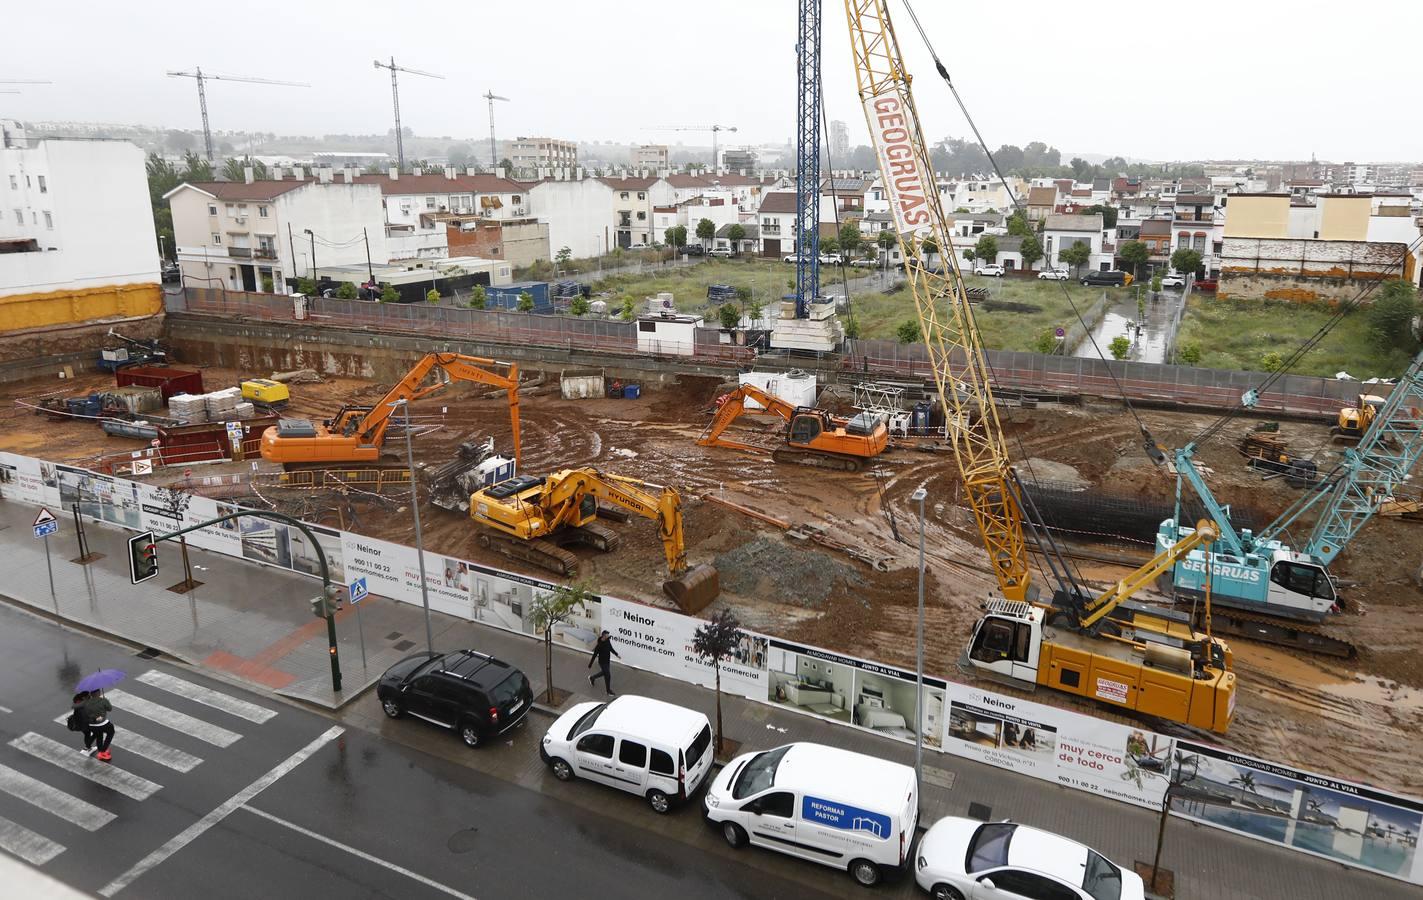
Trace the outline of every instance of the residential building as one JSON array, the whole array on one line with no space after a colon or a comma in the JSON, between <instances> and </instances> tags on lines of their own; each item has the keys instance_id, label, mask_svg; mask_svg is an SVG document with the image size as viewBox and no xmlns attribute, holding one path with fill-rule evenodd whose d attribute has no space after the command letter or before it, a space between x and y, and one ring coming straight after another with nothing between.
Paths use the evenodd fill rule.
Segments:
<instances>
[{"instance_id":1,"label":"residential building","mask_svg":"<svg viewBox=\"0 0 1423 900\"><path fill-rule=\"evenodd\" d=\"M1058 211L1058 189L1056 185L1036 186L1030 188L1026 206L1028 219L1032 222L1039 222Z\"/></svg>"},{"instance_id":2,"label":"residential building","mask_svg":"<svg viewBox=\"0 0 1423 900\"><path fill-rule=\"evenodd\" d=\"M317 267L363 265L390 261L380 187L373 183L335 181L328 169L317 179L292 179L239 182L185 182L164 196L172 212L178 261L185 285L253 291L270 289L283 293L297 278L314 276Z\"/></svg>"},{"instance_id":3,"label":"residential building","mask_svg":"<svg viewBox=\"0 0 1423 900\"><path fill-rule=\"evenodd\" d=\"M631 166L635 169L651 168L657 170L666 170L669 165L669 147L665 145L637 145L632 148L631 155Z\"/></svg>"},{"instance_id":4,"label":"residential building","mask_svg":"<svg viewBox=\"0 0 1423 900\"><path fill-rule=\"evenodd\" d=\"M535 170L545 168L569 168L578 166L578 150L576 142L562 140L546 137L528 137L520 136L510 145L510 160L516 169L525 170Z\"/></svg>"},{"instance_id":5,"label":"residential building","mask_svg":"<svg viewBox=\"0 0 1423 900\"><path fill-rule=\"evenodd\" d=\"M18 123L0 119L0 331L107 318L151 315L162 309L159 269L159 248L149 202L144 155L140 148L126 141L64 139L31 141Z\"/></svg>"},{"instance_id":6,"label":"residential building","mask_svg":"<svg viewBox=\"0 0 1423 900\"><path fill-rule=\"evenodd\" d=\"M664 205L671 199L672 191L664 180L654 177L598 178L613 190L612 205L614 225L613 246L626 248L638 244L649 245L658 239L652 232L653 208L657 205Z\"/></svg>"},{"instance_id":7,"label":"residential building","mask_svg":"<svg viewBox=\"0 0 1423 900\"><path fill-rule=\"evenodd\" d=\"M740 148L723 148L719 150L721 171L744 172L751 172L756 168L757 156L755 150L749 147Z\"/></svg>"},{"instance_id":8,"label":"residential building","mask_svg":"<svg viewBox=\"0 0 1423 900\"><path fill-rule=\"evenodd\" d=\"M873 181L869 177L833 177L822 180L821 193L823 197L829 197L832 204L832 217L830 221L835 222L835 212L838 212L838 218L843 222L851 218L857 218L865 213L865 195Z\"/></svg>"},{"instance_id":9,"label":"residential building","mask_svg":"<svg viewBox=\"0 0 1423 900\"><path fill-rule=\"evenodd\" d=\"M829 147L831 159L844 166L844 162L848 157L850 148L848 128L843 120L832 120L829 124Z\"/></svg>"},{"instance_id":10,"label":"residential building","mask_svg":"<svg viewBox=\"0 0 1423 900\"><path fill-rule=\"evenodd\" d=\"M1176 195L1173 208L1173 228L1176 234L1174 250L1192 249L1201 255L1203 271L1213 274L1218 272L1220 267L1219 257L1222 248L1225 216L1216 209L1214 194L1182 193Z\"/></svg>"},{"instance_id":11,"label":"residential building","mask_svg":"<svg viewBox=\"0 0 1423 900\"><path fill-rule=\"evenodd\" d=\"M437 172L417 171L403 174L393 169L387 174L354 176L355 183L375 185L379 188L384 206L384 224L392 259L441 258L450 255L446 228L438 216L447 213L499 220L529 217L528 191L524 185L493 174L460 173L452 166Z\"/></svg>"},{"instance_id":12,"label":"residential building","mask_svg":"<svg viewBox=\"0 0 1423 900\"><path fill-rule=\"evenodd\" d=\"M501 219L470 218L446 213L438 216L437 221L445 226L448 257L475 257L491 260L504 260L516 267L526 267L538 261L551 260L549 226L535 218Z\"/></svg>"},{"instance_id":13,"label":"residential building","mask_svg":"<svg viewBox=\"0 0 1423 900\"><path fill-rule=\"evenodd\" d=\"M719 249L730 249L737 255L755 255L759 246L759 225L753 222L748 224L734 223L723 225L717 229L713 242L714 248ZM730 229L738 226L742 228L743 235L740 241L732 242L729 235Z\"/></svg>"},{"instance_id":14,"label":"residential building","mask_svg":"<svg viewBox=\"0 0 1423 900\"><path fill-rule=\"evenodd\" d=\"M530 213L549 224L550 245L555 248L569 247L575 257L589 257L606 253L616 246L626 248L637 244L650 245L663 237L655 228L655 208L674 205L674 191L667 181L658 177L601 177L573 179L546 179L529 186Z\"/></svg>"},{"instance_id":15,"label":"residential building","mask_svg":"<svg viewBox=\"0 0 1423 900\"><path fill-rule=\"evenodd\" d=\"M1062 252L1079 242L1087 244L1091 251L1089 261L1083 265L1081 271L1094 270L1106 271L1112 269L1114 248L1108 243L1101 213L1084 215L1058 214L1047 216L1041 238L1044 252L1042 267L1072 267L1062 260Z\"/></svg>"},{"instance_id":16,"label":"residential building","mask_svg":"<svg viewBox=\"0 0 1423 900\"><path fill-rule=\"evenodd\" d=\"M1160 268L1168 265L1173 243L1172 218L1148 218L1140 221L1138 234L1135 239L1145 244L1149 252L1149 265ZM1119 218L1119 238L1121 220Z\"/></svg>"},{"instance_id":17,"label":"residential building","mask_svg":"<svg viewBox=\"0 0 1423 900\"><path fill-rule=\"evenodd\" d=\"M779 257L796 251L797 194L789 192L770 192L763 197L758 212L759 235L761 240L761 255L769 257Z\"/></svg>"}]
</instances>

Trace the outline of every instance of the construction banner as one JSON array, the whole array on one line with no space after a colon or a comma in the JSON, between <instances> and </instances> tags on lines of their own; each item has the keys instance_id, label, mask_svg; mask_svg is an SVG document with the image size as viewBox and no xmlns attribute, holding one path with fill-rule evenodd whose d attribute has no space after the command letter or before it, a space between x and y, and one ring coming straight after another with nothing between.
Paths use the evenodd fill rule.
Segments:
<instances>
[{"instance_id":1,"label":"construction banner","mask_svg":"<svg viewBox=\"0 0 1423 900\"><path fill-rule=\"evenodd\" d=\"M605 597L602 601L602 627L609 631L623 663L673 678L709 687L715 684L715 674L710 663L697 656L693 648L693 636L703 620L661 608ZM767 638L750 632L745 632L732 657L720 664L720 682L723 692L758 700L765 699Z\"/></svg>"}]
</instances>

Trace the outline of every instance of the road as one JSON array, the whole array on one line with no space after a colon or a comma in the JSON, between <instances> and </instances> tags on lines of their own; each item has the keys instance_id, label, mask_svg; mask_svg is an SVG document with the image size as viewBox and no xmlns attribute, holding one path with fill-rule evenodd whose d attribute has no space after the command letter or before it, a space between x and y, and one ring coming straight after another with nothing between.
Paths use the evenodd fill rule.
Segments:
<instances>
[{"instance_id":1,"label":"road","mask_svg":"<svg viewBox=\"0 0 1423 900\"><path fill-rule=\"evenodd\" d=\"M0 605L0 848L79 890L107 897L303 897L501 898L572 895L611 897L747 898L831 896L768 870L764 864L731 865L666 832L668 823L715 841L692 808L662 819L642 807L639 823L566 801L461 764L469 755L437 756L178 667L135 656L132 651ZM129 675L111 694L117 731L111 765L86 758L62 723L75 681L96 668L123 668ZM532 719L508 745L489 748L484 758L527 769L545 719ZM458 747L457 741L417 722L399 721L389 726L435 733L442 747ZM808 867L838 894L846 875ZM592 786L573 784L586 801ZM626 814L615 794L608 806Z\"/></svg>"},{"instance_id":2,"label":"road","mask_svg":"<svg viewBox=\"0 0 1423 900\"><path fill-rule=\"evenodd\" d=\"M1162 290L1159 300L1150 300L1146 287L1124 291L1120 301L1108 308L1102 320L1092 332L1093 341L1084 339L1073 352L1076 357L1098 358L1099 352L1111 360L1109 346L1114 337L1125 336L1133 343L1128 360L1162 364L1179 321L1178 310L1184 301L1183 294L1179 289ZM1141 319L1137 302L1138 293L1147 298L1145 304L1146 318ZM1140 318L1143 330L1128 327L1129 323L1137 323Z\"/></svg>"}]
</instances>

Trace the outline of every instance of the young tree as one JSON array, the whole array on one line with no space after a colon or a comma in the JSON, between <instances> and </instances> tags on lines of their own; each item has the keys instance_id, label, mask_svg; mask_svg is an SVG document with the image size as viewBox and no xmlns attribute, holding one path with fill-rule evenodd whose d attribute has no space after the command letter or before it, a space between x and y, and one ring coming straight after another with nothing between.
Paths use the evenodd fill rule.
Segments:
<instances>
[{"instance_id":1,"label":"young tree","mask_svg":"<svg viewBox=\"0 0 1423 900\"><path fill-rule=\"evenodd\" d=\"M712 220L703 217L697 224L695 234L702 241L704 245L715 237L716 227Z\"/></svg>"},{"instance_id":2,"label":"young tree","mask_svg":"<svg viewBox=\"0 0 1423 900\"><path fill-rule=\"evenodd\" d=\"M862 239L858 223L853 222L842 224L838 232L839 246L848 254L853 254L861 247Z\"/></svg>"},{"instance_id":3,"label":"young tree","mask_svg":"<svg viewBox=\"0 0 1423 900\"><path fill-rule=\"evenodd\" d=\"M994 263L998 254L998 245L995 237L991 235L985 234L981 235L974 248L975 257L988 263Z\"/></svg>"},{"instance_id":4,"label":"young tree","mask_svg":"<svg viewBox=\"0 0 1423 900\"><path fill-rule=\"evenodd\" d=\"M441 299L441 294L437 289L431 288L426 295L427 302L432 303L439 303Z\"/></svg>"},{"instance_id":5,"label":"young tree","mask_svg":"<svg viewBox=\"0 0 1423 900\"><path fill-rule=\"evenodd\" d=\"M572 315L580 317L586 315L591 308L590 301L580 294L571 300L569 310Z\"/></svg>"},{"instance_id":6,"label":"young tree","mask_svg":"<svg viewBox=\"0 0 1423 900\"><path fill-rule=\"evenodd\" d=\"M1187 342L1180 347L1177 352L1177 357L1180 362L1190 366L1194 366L1200 363L1202 352L1200 345L1195 342Z\"/></svg>"},{"instance_id":7,"label":"young tree","mask_svg":"<svg viewBox=\"0 0 1423 900\"><path fill-rule=\"evenodd\" d=\"M566 246L559 249L555 255L555 260L561 265L565 264L572 258L572 252L570 248Z\"/></svg>"},{"instance_id":8,"label":"young tree","mask_svg":"<svg viewBox=\"0 0 1423 900\"><path fill-rule=\"evenodd\" d=\"M182 178L186 181L213 181L215 176L211 162L202 157L193 150L189 150L184 155L184 161Z\"/></svg>"},{"instance_id":9,"label":"young tree","mask_svg":"<svg viewBox=\"0 0 1423 900\"><path fill-rule=\"evenodd\" d=\"M585 611L587 603L593 596L584 582L577 582L569 585L560 585L548 592L535 591L529 611L530 620L537 632L541 633L545 652L546 674L546 702L552 705L556 704L552 668L554 627L569 621L576 615Z\"/></svg>"},{"instance_id":10,"label":"young tree","mask_svg":"<svg viewBox=\"0 0 1423 900\"><path fill-rule=\"evenodd\" d=\"M482 285L475 285L471 290L469 305L470 309L483 310L487 308L487 289Z\"/></svg>"},{"instance_id":11,"label":"young tree","mask_svg":"<svg viewBox=\"0 0 1423 900\"><path fill-rule=\"evenodd\" d=\"M671 229L673 240L673 245L678 248L686 247L688 231L686 225L678 225Z\"/></svg>"},{"instance_id":12,"label":"young tree","mask_svg":"<svg viewBox=\"0 0 1423 900\"><path fill-rule=\"evenodd\" d=\"M519 293L516 307L519 312L532 313L535 307L535 302L532 294L527 291L523 291Z\"/></svg>"},{"instance_id":13,"label":"young tree","mask_svg":"<svg viewBox=\"0 0 1423 900\"><path fill-rule=\"evenodd\" d=\"M740 321L740 312L734 304L730 303L725 303L720 306L718 310L718 315L722 329L731 330L736 328Z\"/></svg>"},{"instance_id":14,"label":"young tree","mask_svg":"<svg viewBox=\"0 0 1423 900\"><path fill-rule=\"evenodd\" d=\"M192 499L192 495L173 487L160 487L155 489L155 499L157 504L174 522L174 529L183 527L183 517ZM200 585L193 580L186 542L186 537L180 534L179 541L184 572L184 581L174 587L179 590L188 591Z\"/></svg>"},{"instance_id":15,"label":"young tree","mask_svg":"<svg viewBox=\"0 0 1423 900\"><path fill-rule=\"evenodd\" d=\"M1111 229L1115 227L1118 219L1118 209L1104 204L1097 204L1083 210L1083 214L1089 214L1097 213L1103 215L1103 225L1105 229Z\"/></svg>"},{"instance_id":16,"label":"young tree","mask_svg":"<svg viewBox=\"0 0 1423 900\"><path fill-rule=\"evenodd\" d=\"M1032 229L1023 212L1019 211L1009 216L1006 223L1008 234L1012 236L1026 237L1032 233Z\"/></svg>"},{"instance_id":17,"label":"young tree","mask_svg":"<svg viewBox=\"0 0 1423 900\"><path fill-rule=\"evenodd\" d=\"M1140 279L1141 268L1149 261L1150 251L1146 244L1136 240L1129 240L1122 243L1118 249L1117 255L1128 265L1135 276ZM1159 286L1153 289L1159 290Z\"/></svg>"},{"instance_id":18,"label":"young tree","mask_svg":"<svg viewBox=\"0 0 1423 900\"><path fill-rule=\"evenodd\" d=\"M1069 247L1061 251L1059 255L1060 260L1074 267L1074 276L1080 274L1080 267L1088 262L1091 257L1091 249L1088 243L1078 240Z\"/></svg>"},{"instance_id":19,"label":"young tree","mask_svg":"<svg viewBox=\"0 0 1423 900\"><path fill-rule=\"evenodd\" d=\"M634 299L630 296L625 296L619 309L619 318L625 322L631 322L636 316L636 308Z\"/></svg>"},{"instance_id":20,"label":"young tree","mask_svg":"<svg viewBox=\"0 0 1423 900\"><path fill-rule=\"evenodd\" d=\"M851 315L844 324L844 331L846 339L857 340L861 337L861 329L859 319Z\"/></svg>"},{"instance_id":21,"label":"young tree","mask_svg":"<svg viewBox=\"0 0 1423 900\"><path fill-rule=\"evenodd\" d=\"M274 290L274 283L271 276L263 276L261 280L261 288L264 293L272 293Z\"/></svg>"},{"instance_id":22,"label":"young tree","mask_svg":"<svg viewBox=\"0 0 1423 900\"><path fill-rule=\"evenodd\" d=\"M1264 371L1269 372L1277 371L1283 364L1284 360L1282 355L1277 351L1268 351L1261 356L1261 366Z\"/></svg>"},{"instance_id":23,"label":"young tree","mask_svg":"<svg viewBox=\"0 0 1423 900\"><path fill-rule=\"evenodd\" d=\"M1046 327L1033 342L1033 350L1038 353L1046 355L1052 354L1058 349L1059 343L1054 327Z\"/></svg>"},{"instance_id":24,"label":"young tree","mask_svg":"<svg viewBox=\"0 0 1423 900\"><path fill-rule=\"evenodd\" d=\"M387 283L383 285L380 297L380 302L385 303L392 303L400 301L399 294L392 284Z\"/></svg>"},{"instance_id":25,"label":"young tree","mask_svg":"<svg viewBox=\"0 0 1423 900\"><path fill-rule=\"evenodd\" d=\"M1413 320L1419 311L1418 295L1410 284L1402 280L1391 280L1382 285L1367 313L1370 339L1380 349L1386 350L1414 344L1410 332Z\"/></svg>"},{"instance_id":26,"label":"young tree","mask_svg":"<svg viewBox=\"0 0 1423 900\"><path fill-rule=\"evenodd\" d=\"M1198 273L1202 262L1202 255L1197 250L1182 247L1172 253L1170 260L1172 268L1180 274L1185 275Z\"/></svg>"},{"instance_id":27,"label":"young tree","mask_svg":"<svg viewBox=\"0 0 1423 900\"><path fill-rule=\"evenodd\" d=\"M1044 253L1042 245L1036 235L1030 233L1023 236L1019 252L1026 270L1031 270L1035 263L1043 257Z\"/></svg>"},{"instance_id":28,"label":"young tree","mask_svg":"<svg viewBox=\"0 0 1423 900\"><path fill-rule=\"evenodd\" d=\"M309 297L315 295L317 291L316 282L312 279L308 277L303 277L298 279L297 286L297 291Z\"/></svg>"},{"instance_id":29,"label":"young tree","mask_svg":"<svg viewBox=\"0 0 1423 900\"><path fill-rule=\"evenodd\" d=\"M922 338L922 334L919 321L916 319L909 319L901 323L896 329L896 338L901 343L913 343L920 342Z\"/></svg>"},{"instance_id":30,"label":"young tree","mask_svg":"<svg viewBox=\"0 0 1423 900\"><path fill-rule=\"evenodd\" d=\"M744 636L740 622L732 609L728 608L715 613L708 622L697 627L692 638L692 650L700 659L710 662L713 668L716 697L716 745L718 755L724 750L720 681L720 664L733 655Z\"/></svg>"},{"instance_id":31,"label":"young tree","mask_svg":"<svg viewBox=\"0 0 1423 900\"><path fill-rule=\"evenodd\" d=\"M747 301L746 310L748 318L753 322L760 320L764 310L764 305L755 299Z\"/></svg>"},{"instance_id":32,"label":"young tree","mask_svg":"<svg viewBox=\"0 0 1423 900\"><path fill-rule=\"evenodd\" d=\"M739 224L733 224L728 229L727 236L734 254L739 255L741 247L741 241L745 238L746 234L745 228Z\"/></svg>"},{"instance_id":33,"label":"young tree","mask_svg":"<svg viewBox=\"0 0 1423 900\"><path fill-rule=\"evenodd\" d=\"M1131 346L1131 342L1129 338L1120 335L1112 339L1109 345L1109 350L1114 359L1118 360L1122 360L1126 358L1130 352Z\"/></svg>"},{"instance_id":34,"label":"young tree","mask_svg":"<svg viewBox=\"0 0 1423 900\"><path fill-rule=\"evenodd\" d=\"M343 281L338 287L336 294L337 298L345 300L351 300L356 299L358 295L358 291L354 283L347 281Z\"/></svg>"}]
</instances>

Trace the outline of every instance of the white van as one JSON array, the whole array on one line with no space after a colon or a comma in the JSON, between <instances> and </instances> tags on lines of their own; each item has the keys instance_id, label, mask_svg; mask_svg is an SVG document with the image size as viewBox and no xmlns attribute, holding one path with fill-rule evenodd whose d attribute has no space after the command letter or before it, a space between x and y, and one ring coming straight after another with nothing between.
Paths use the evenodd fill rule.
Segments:
<instances>
[{"instance_id":1,"label":"white van","mask_svg":"<svg viewBox=\"0 0 1423 900\"><path fill-rule=\"evenodd\" d=\"M903 870L909 858L918 816L917 786L914 768L845 750L802 741L764 752L741 755L725 767L709 787L704 800L704 816L720 826L727 842L736 848L749 843L847 870L863 886L877 885L887 870Z\"/></svg>"},{"instance_id":2,"label":"white van","mask_svg":"<svg viewBox=\"0 0 1423 900\"><path fill-rule=\"evenodd\" d=\"M650 698L624 694L607 703L587 702L575 705L555 721L541 741L540 755L558 779L565 782L577 777L624 790L645 797L655 812L667 813L673 804L694 794L711 769L713 756L711 724L703 713Z\"/></svg>"}]
</instances>

